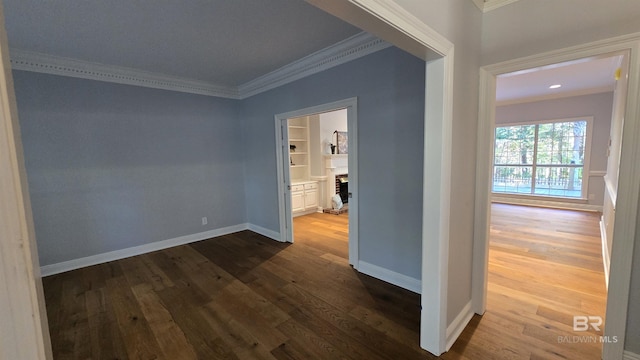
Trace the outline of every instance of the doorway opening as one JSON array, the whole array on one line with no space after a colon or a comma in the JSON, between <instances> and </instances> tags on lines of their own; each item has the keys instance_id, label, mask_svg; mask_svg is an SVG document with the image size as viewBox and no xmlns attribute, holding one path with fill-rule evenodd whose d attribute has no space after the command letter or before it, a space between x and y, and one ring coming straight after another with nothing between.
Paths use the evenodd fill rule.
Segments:
<instances>
[{"instance_id":1,"label":"doorway opening","mask_svg":"<svg viewBox=\"0 0 640 360\"><path fill-rule=\"evenodd\" d=\"M500 230L493 226L496 220L491 215L492 209L504 205L495 203L493 196L497 150L497 137L496 128L504 111L497 97L500 77L513 75L532 74L538 71L553 70L608 59L617 62L616 67L605 75L614 83L608 90L574 92L571 98L582 96L593 96L598 93L609 91L609 118L604 130L593 134L594 148L596 142L603 141L606 157L598 163L591 159L591 170L581 174L581 180L588 180L588 186L577 201L529 197L522 201L510 199L506 202L538 206L537 210L543 212L555 210L539 209L545 207L584 210L590 210L591 201L599 198L600 203L594 208L606 215L595 214L595 226L570 229L577 220L556 229L562 240L575 241L577 236L591 236L596 242L596 249L586 250L577 246L572 251L583 252L572 260L565 254L566 259L575 263L589 251L593 256L591 264L600 274L597 286L602 288L603 304L599 308L607 308L603 314L593 314L594 308L581 308L583 314L563 304L547 314L554 314L555 319L548 319L570 335L576 335L576 325L572 322L576 316L588 318L587 336L603 335L605 339L624 331L623 305L618 303L628 300L628 283L630 268L617 267L607 292L605 279L609 279L609 264L627 256L623 249L633 246L621 234L634 231L624 218L616 225L616 245L611 253L613 222L606 217L608 207L615 206L615 199L618 188L618 173L628 173L634 169L619 155L624 152L622 145L622 128L633 131L634 125L624 124L623 118L633 118L634 108L626 102L633 96L633 69L629 65L632 51L636 51L637 44L623 41L588 45L559 51L552 55L546 54L485 67L481 69L481 92L478 146L478 164L476 202L476 237L474 252L474 307L476 313L483 314L487 308L488 280L492 265L493 236ZM595 345L601 346L605 359L622 350L622 345L605 341ZM547 212L535 228L545 231L552 221L558 220L559 215L551 215ZM548 256L558 258L557 244L547 237L547 248L556 252ZM628 181L620 175L620 194L629 192ZM552 103L548 102L537 115L546 114L546 120L552 120L548 113ZM567 274L554 271L553 281L562 287L558 276L564 279ZM553 166L571 168L575 171L580 164L557 163ZM626 201L617 203L619 207L630 208ZM584 286L594 286L583 279L577 278ZM596 75L582 71L583 79ZM536 101L552 101L547 98L539 97ZM560 82L555 82L545 85L550 88ZM600 195L594 192L595 187L600 187ZM518 237L522 238L530 234L520 233ZM597 156L596 151L592 149L591 157ZM530 280L535 280L540 275L536 273ZM564 316L564 321L559 321L560 315ZM594 125L599 123L595 115ZM570 116L561 116L556 118L570 118ZM579 117L590 115L584 112ZM517 164L526 167L532 164ZM531 102L526 105L530 107L535 103ZM584 294L590 296L593 290ZM606 313L606 327L603 321ZM531 182L539 180L532 177ZM530 215L526 220L533 220ZM558 294L551 292L551 297Z\"/></svg>"},{"instance_id":2,"label":"doorway opening","mask_svg":"<svg viewBox=\"0 0 640 360\"><path fill-rule=\"evenodd\" d=\"M343 228L347 219L348 262L357 269L358 259L357 217L358 212L357 191L357 98L345 100L303 109L275 116L278 169L280 228L282 241L294 243L294 217L310 216L309 221L301 218L296 221L299 225L314 223L312 214L319 212L328 215L341 217L339 228ZM332 218L323 217L325 222Z\"/></svg>"},{"instance_id":3,"label":"doorway opening","mask_svg":"<svg viewBox=\"0 0 640 360\"><path fill-rule=\"evenodd\" d=\"M488 309L491 314L500 314L502 310L514 307L527 314L529 321L547 323L554 328L547 332L567 336L582 335L595 341L577 346L567 343L555 350L552 345L542 351L569 352L586 351L599 357L602 350L600 339L604 332L611 237L605 235L612 230L615 202L614 180L618 172L620 144L622 119L620 109L624 109L628 58L624 52L596 56L498 75L496 91L496 107L493 144L491 206L488 271ZM576 329L575 316L588 319L585 333ZM522 94L527 97L505 100L515 94Z\"/></svg>"},{"instance_id":4,"label":"doorway opening","mask_svg":"<svg viewBox=\"0 0 640 360\"><path fill-rule=\"evenodd\" d=\"M287 124L289 150L288 154L289 166L290 189L293 235L292 242L300 239L307 243L322 243L333 255L348 259L349 186L348 137L348 113L347 108L288 119Z\"/></svg>"}]
</instances>

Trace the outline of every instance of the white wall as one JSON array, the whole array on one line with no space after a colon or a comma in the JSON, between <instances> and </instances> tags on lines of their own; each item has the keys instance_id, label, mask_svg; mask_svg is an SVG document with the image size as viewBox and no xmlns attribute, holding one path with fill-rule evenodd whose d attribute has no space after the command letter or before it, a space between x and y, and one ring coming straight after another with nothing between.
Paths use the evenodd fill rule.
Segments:
<instances>
[{"instance_id":1,"label":"white wall","mask_svg":"<svg viewBox=\"0 0 640 360\"><path fill-rule=\"evenodd\" d=\"M321 148L322 146L320 134L320 115L316 114L308 117L309 137L309 146L310 168L310 176L320 176L324 175L324 167L322 159Z\"/></svg>"},{"instance_id":2,"label":"white wall","mask_svg":"<svg viewBox=\"0 0 640 360\"><path fill-rule=\"evenodd\" d=\"M482 64L486 65L573 46L622 35L640 32L640 1L618 0L521 0L485 14L483 18L482 35ZM636 297L640 288L640 246L635 246L634 257L625 346L628 350L640 355L640 306ZM640 244L640 234L636 231L636 244ZM628 119L625 121L638 121L638 119Z\"/></svg>"},{"instance_id":3,"label":"white wall","mask_svg":"<svg viewBox=\"0 0 640 360\"><path fill-rule=\"evenodd\" d=\"M480 60L480 37L482 18L482 12L469 0L396 0L395 2L445 37L454 44L454 75L452 164L451 173L451 216L449 252L447 308L447 324L451 324L471 299L472 262L474 227L475 168L476 136L478 109L478 84Z\"/></svg>"},{"instance_id":4,"label":"white wall","mask_svg":"<svg viewBox=\"0 0 640 360\"><path fill-rule=\"evenodd\" d=\"M330 154L330 150L328 143L336 144L336 138L334 131L347 132L347 109L343 109L332 112L320 114L320 140L321 150L323 154Z\"/></svg>"},{"instance_id":5,"label":"white wall","mask_svg":"<svg viewBox=\"0 0 640 360\"><path fill-rule=\"evenodd\" d=\"M613 242L613 230L615 222L615 210L617 198L617 194L618 180L624 120L624 115L627 95L629 58L625 55L622 65L622 71L620 79L617 82L613 100L612 113L612 119L610 129L608 154L607 173L604 178L605 186L605 196L603 209L602 222L606 244L606 251L603 255L605 260L605 276L609 277L610 258Z\"/></svg>"},{"instance_id":6,"label":"white wall","mask_svg":"<svg viewBox=\"0 0 640 360\"><path fill-rule=\"evenodd\" d=\"M483 16L482 29L482 64L486 65L562 48L640 31L640 1L630 0L521 0L489 12Z\"/></svg>"}]
</instances>

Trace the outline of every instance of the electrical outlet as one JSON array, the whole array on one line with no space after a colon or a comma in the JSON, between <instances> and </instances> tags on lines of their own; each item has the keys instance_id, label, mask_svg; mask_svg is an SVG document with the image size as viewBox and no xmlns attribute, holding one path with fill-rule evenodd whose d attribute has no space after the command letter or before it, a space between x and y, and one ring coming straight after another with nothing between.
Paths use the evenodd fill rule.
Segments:
<instances>
[{"instance_id":1,"label":"electrical outlet","mask_svg":"<svg viewBox=\"0 0 640 360\"><path fill-rule=\"evenodd\" d=\"M202 217L202 225L206 225L208 224L208 220L207 217Z\"/></svg>"}]
</instances>

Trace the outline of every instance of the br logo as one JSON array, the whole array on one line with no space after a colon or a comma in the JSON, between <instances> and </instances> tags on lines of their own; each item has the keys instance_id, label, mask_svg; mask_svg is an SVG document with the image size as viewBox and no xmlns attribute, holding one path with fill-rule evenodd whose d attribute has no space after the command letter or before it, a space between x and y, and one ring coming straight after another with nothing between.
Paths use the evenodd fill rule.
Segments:
<instances>
[{"instance_id":1,"label":"br logo","mask_svg":"<svg viewBox=\"0 0 640 360\"><path fill-rule=\"evenodd\" d=\"M594 330L598 332L603 322L602 316L582 316L578 315L573 317L573 330L582 332L584 331L588 331L590 327Z\"/></svg>"}]
</instances>

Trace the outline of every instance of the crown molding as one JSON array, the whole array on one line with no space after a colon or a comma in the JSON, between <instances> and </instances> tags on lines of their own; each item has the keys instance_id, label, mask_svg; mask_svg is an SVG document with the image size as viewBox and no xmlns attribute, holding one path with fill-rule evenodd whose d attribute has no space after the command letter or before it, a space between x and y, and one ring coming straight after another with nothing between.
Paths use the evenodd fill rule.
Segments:
<instances>
[{"instance_id":1,"label":"crown molding","mask_svg":"<svg viewBox=\"0 0 640 360\"><path fill-rule=\"evenodd\" d=\"M236 88L219 86L206 82L176 77L129 68L103 64L16 49L10 49L12 69L79 78L160 89L227 98L239 98Z\"/></svg>"},{"instance_id":2,"label":"crown molding","mask_svg":"<svg viewBox=\"0 0 640 360\"><path fill-rule=\"evenodd\" d=\"M484 13L512 3L517 1L519 0L470 0Z\"/></svg>"},{"instance_id":3,"label":"crown molding","mask_svg":"<svg viewBox=\"0 0 640 360\"><path fill-rule=\"evenodd\" d=\"M496 106L502 106L526 103L539 102L539 101L552 100L573 97L589 95L602 93L613 92L616 88L613 86L602 86L593 88L578 90L563 92L555 94L549 94L523 98L512 99L500 101L496 101Z\"/></svg>"},{"instance_id":4,"label":"crown molding","mask_svg":"<svg viewBox=\"0 0 640 360\"><path fill-rule=\"evenodd\" d=\"M237 87L221 86L208 82L182 78L130 68L109 65L17 49L10 49L12 69L122 84L233 99L243 99L347 62L370 54L392 45L367 33L363 32L358 34L280 68Z\"/></svg>"},{"instance_id":5,"label":"crown molding","mask_svg":"<svg viewBox=\"0 0 640 360\"><path fill-rule=\"evenodd\" d=\"M476 6L479 10L483 11L484 9L484 5L485 1L483 0L471 0Z\"/></svg>"},{"instance_id":6,"label":"crown molding","mask_svg":"<svg viewBox=\"0 0 640 360\"><path fill-rule=\"evenodd\" d=\"M390 47L391 44L372 35L366 32L362 32L351 37L291 63L274 71L243 84L238 87L240 98L244 99L260 93L286 84L356 59L384 49Z\"/></svg>"},{"instance_id":7,"label":"crown molding","mask_svg":"<svg viewBox=\"0 0 640 360\"><path fill-rule=\"evenodd\" d=\"M404 34L423 46L435 52L440 56L444 56L450 54L454 48L453 43L436 31L427 25L413 14L393 1L383 0L348 0L351 2L375 16L381 19L393 26L397 29L401 29ZM417 54L413 54L425 60L430 60Z\"/></svg>"}]
</instances>

